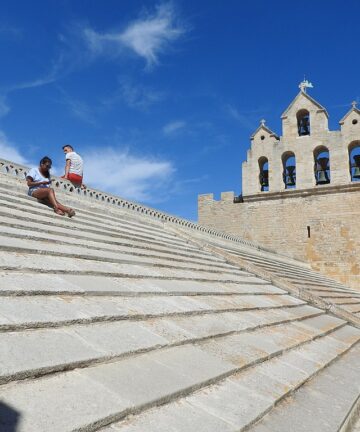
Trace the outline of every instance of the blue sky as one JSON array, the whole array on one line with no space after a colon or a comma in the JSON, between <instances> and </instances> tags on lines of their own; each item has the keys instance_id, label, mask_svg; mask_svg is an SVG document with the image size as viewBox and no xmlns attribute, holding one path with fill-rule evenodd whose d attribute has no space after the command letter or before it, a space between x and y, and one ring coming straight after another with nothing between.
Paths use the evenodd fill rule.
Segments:
<instances>
[{"instance_id":1,"label":"blue sky","mask_svg":"<svg viewBox=\"0 0 360 432\"><path fill-rule=\"evenodd\" d=\"M305 74L315 87L308 92L329 110L331 129L338 129L338 122L350 107L351 101L360 99L358 34L360 1L317 0L313 2L214 0L180 0L169 2L130 0L83 1L77 0L2 0L0 8L0 157L33 165L44 155L51 156L60 175L63 164L62 144L71 143L86 161L85 180L87 184L186 218L197 220L197 194L213 192L218 199L221 191L241 191L241 165L250 144L249 137L263 117L271 129L281 135L280 115L298 92L298 85Z\"/></svg>"}]
</instances>

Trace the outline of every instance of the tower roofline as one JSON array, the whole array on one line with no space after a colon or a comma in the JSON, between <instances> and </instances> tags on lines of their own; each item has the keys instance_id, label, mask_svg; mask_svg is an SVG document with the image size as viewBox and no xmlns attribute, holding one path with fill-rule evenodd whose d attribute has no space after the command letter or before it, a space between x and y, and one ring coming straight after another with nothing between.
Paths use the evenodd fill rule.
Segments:
<instances>
[{"instance_id":1,"label":"tower roofline","mask_svg":"<svg viewBox=\"0 0 360 432\"><path fill-rule=\"evenodd\" d=\"M275 137L278 141L279 140L279 136L274 132L266 126L265 125L265 120L261 120L259 126L250 137L251 140L253 140L256 134L261 130L263 130L267 132L271 137Z\"/></svg>"},{"instance_id":2,"label":"tower roofline","mask_svg":"<svg viewBox=\"0 0 360 432\"><path fill-rule=\"evenodd\" d=\"M318 110L321 111L325 113L328 119L329 116L327 110L318 102L306 93L304 91L300 91L281 116L281 120L282 119L286 118L288 113L293 106L302 96L306 98L320 109Z\"/></svg>"},{"instance_id":3,"label":"tower roofline","mask_svg":"<svg viewBox=\"0 0 360 432\"><path fill-rule=\"evenodd\" d=\"M345 121L348 116L353 112L355 112L360 115L360 109L357 108L356 103L357 102L353 102L352 105L352 107L339 122L340 125L344 124Z\"/></svg>"}]
</instances>

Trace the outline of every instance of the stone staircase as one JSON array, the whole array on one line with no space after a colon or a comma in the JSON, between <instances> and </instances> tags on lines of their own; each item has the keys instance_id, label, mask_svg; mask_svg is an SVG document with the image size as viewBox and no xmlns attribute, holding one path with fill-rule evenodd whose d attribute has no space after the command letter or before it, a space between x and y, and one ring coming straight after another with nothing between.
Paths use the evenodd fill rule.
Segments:
<instances>
[{"instance_id":1,"label":"stone staircase","mask_svg":"<svg viewBox=\"0 0 360 432\"><path fill-rule=\"evenodd\" d=\"M277 254L257 248L234 244L215 238L203 233L193 233L190 241L202 249L213 253L236 265L244 270L250 271L258 276L299 296L305 300L309 300L316 305L335 312L360 327L360 290L351 289L337 281L323 275L312 270L308 264ZM175 229L178 234L188 238L189 233L181 229Z\"/></svg>"},{"instance_id":2,"label":"stone staircase","mask_svg":"<svg viewBox=\"0 0 360 432\"><path fill-rule=\"evenodd\" d=\"M360 330L357 326L358 309L346 310L349 320L337 314L340 302L342 308L357 304L338 301L342 298L358 299L355 292L313 272L304 264L260 250L251 245L188 227L131 209L88 198L69 190L56 190L61 201L75 208L77 215L73 219L57 216L48 208L27 197L24 182L8 174L0 174L0 432L48 432L85 431L161 432L294 431L351 431L356 427L360 389ZM311 289L316 298L326 295L336 307L331 309L276 285L268 278L258 276L265 268L279 279L295 284L305 278L307 290ZM259 270L255 272L244 269L243 261Z\"/></svg>"}]
</instances>

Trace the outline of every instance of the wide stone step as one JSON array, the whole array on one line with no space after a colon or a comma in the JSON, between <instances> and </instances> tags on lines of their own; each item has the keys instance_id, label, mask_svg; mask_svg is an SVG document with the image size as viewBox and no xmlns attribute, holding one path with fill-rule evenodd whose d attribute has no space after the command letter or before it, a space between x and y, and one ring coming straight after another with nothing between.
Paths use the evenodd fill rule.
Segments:
<instances>
[{"instance_id":1,"label":"wide stone step","mask_svg":"<svg viewBox=\"0 0 360 432\"><path fill-rule=\"evenodd\" d=\"M216 258L208 253L201 250L184 246L169 244L163 242L138 239L132 236L116 235L103 233L97 230L79 229L69 226L66 223L59 227L56 223L56 219L53 220L54 223L37 222L22 213L22 215L16 215L16 220L9 210L7 214L0 209L0 222L4 231L9 228L26 230L30 236L40 232L44 235L50 235L61 236L64 242L69 237L73 243L90 239L94 244L103 244L111 246L125 246L162 253L172 252L176 251L176 254L186 256L195 256L204 259L208 259L214 261Z\"/></svg>"},{"instance_id":2,"label":"wide stone step","mask_svg":"<svg viewBox=\"0 0 360 432\"><path fill-rule=\"evenodd\" d=\"M197 402L201 407L201 389L233 375L250 366L259 364L294 348L299 347L325 335L344 325L340 320L327 321L326 331L316 328L315 320L322 316L297 323L290 323L248 333L228 336L212 341L205 341L197 346L187 345L158 350L114 362L96 365L37 379L2 386L1 391L3 403L14 408L22 417L16 432L40 432L44 431L61 432L78 430L93 431L100 427L121 419L126 415L140 412L145 409L174 400L199 390L193 397L197 397ZM334 342L339 355L341 348L346 349L346 344ZM233 394L228 400L233 408L235 399ZM214 409L210 400L209 409ZM222 403L224 415L230 407L225 410ZM221 354L228 351L226 358ZM264 341L268 342L264 350ZM237 407L242 406L236 402ZM6 427L6 416L4 422Z\"/></svg>"},{"instance_id":3,"label":"wide stone step","mask_svg":"<svg viewBox=\"0 0 360 432\"><path fill-rule=\"evenodd\" d=\"M247 278L253 276L248 273L237 270L232 271L228 270L219 271L210 267L201 266L184 266L180 268L179 264L163 263L159 261L157 264L143 260L133 258L119 262L112 260L99 260L95 258L84 257L75 258L70 254L61 254L61 256L47 252L39 254L37 250L22 249L18 248L17 252L0 250L0 271L17 271L35 273L48 273L81 274L125 277L154 277L180 279L208 280L242 282L247 281Z\"/></svg>"},{"instance_id":4,"label":"wide stone step","mask_svg":"<svg viewBox=\"0 0 360 432\"><path fill-rule=\"evenodd\" d=\"M141 232L157 232L162 235L164 234L163 223L152 218L146 217L142 217L134 212L126 213L118 208L111 208L105 207L107 212L104 212L104 204L94 206L94 202L89 202L82 200L81 203L77 200L77 205L81 204L81 208L78 209L79 215L90 220L103 222L106 220L108 223L116 225L125 225ZM36 200L27 196L27 187L25 194L22 192L13 192L9 197L9 191L3 188L0 183L0 198L7 200L11 203L18 203L29 204L34 208L38 208L39 204ZM67 195L65 199L69 198ZM167 235L170 233L164 233Z\"/></svg>"},{"instance_id":5,"label":"wide stone step","mask_svg":"<svg viewBox=\"0 0 360 432\"><path fill-rule=\"evenodd\" d=\"M62 294L93 295L126 296L142 294L159 295L232 295L237 294L272 295L284 295L286 292L259 279L249 277L243 283L236 283L202 282L187 280L177 280L126 278L120 278L100 276L48 274L31 274L31 283L29 283L29 274L12 272L8 273L0 273L0 295L35 295L40 294L47 295Z\"/></svg>"},{"instance_id":6,"label":"wide stone step","mask_svg":"<svg viewBox=\"0 0 360 432\"><path fill-rule=\"evenodd\" d=\"M272 311L271 315L261 310L254 312L232 312L183 317L154 318L140 321L112 322L49 329L0 333L0 356L2 366L0 372L0 383L32 377L75 368L116 359L133 354L171 346L194 343L198 343L206 339L217 338L250 330L254 331L264 327L304 320L312 316L317 316L324 313L319 310L306 306L300 306L296 311L292 308L285 308Z\"/></svg>"},{"instance_id":7,"label":"wide stone step","mask_svg":"<svg viewBox=\"0 0 360 432\"><path fill-rule=\"evenodd\" d=\"M246 253L237 252L235 255L241 256L244 259L258 265L263 268L267 269L279 274L301 278L304 278L315 281L322 282L336 286L342 286L337 282L327 278L309 269L307 269L302 266L297 266L279 262L274 259L267 259Z\"/></svg>"},{"instance_id":8,"label":"wide stone step","mask_svg":"<svg viewBox=\"0 0 360 432\"><path fill-rule=\"evenodd\" d=\"M9 204L5 199L0 199L0 204L2 213L7 208L9 214L9 209L14 217L22 217L24 214L31 215L33 219L44 222L55 221L55 224L59 226L69 226L73 228L82 229L89 231L90 229L96 233L120 236L122 235L128 235L138 239L162 242L170 244L186 246L190 249L194 247L188 246L186 242L172 235L168 235L150 232L144 233L135 232L135 231L126 225L117 227L113 227L106 224L105 222L101 224L75 217L71 219L55 215L52 210L43 205L38 204L34 207L28 205L18 204Z\"/></svg>"},{"instance_id":9,"label":"wide stone step","mask_svg":"<svg viewBox=\"0 0 360 432\"><path fill-rule=\"evenodd\" d=\"M270 432L274 431L281 432L304 432L313 431L330 432L339 431L360 394L360 343L336 362L320 372L313 380L302 387L290 397L280 404L259 423L249 430L253 432Z\"/></svg>"},{"instance_id":10,"label":"wide stone step","mask_svg":"<svg viewBox=\"0 0 360 432\"><path fill-rule=\"evenodd\" d=\"M201 268L214 270L235 272L239 271L235 266L219 261L214 261L210 263L209 261L200 259L171 256L169 254L164 256L152 254L148 254L138 251L134 251L130 248L117 248L120 250L109 250L94 248L89 248L86 244L56 242L50 238L33 236L32 238L16 229L16 235L5 235L0 232L0 250L6 251L44 254L53 255L60 257L64 256L101 261L120 263L127 262L132 263L158 265L166 265L175 266L179 268Z\"/></svg>"},{"instance_id":11,"label":"wide stone step","mask_svg":"<svg viewBox=\"0 0 360 432\"><path fill-rule=\"evenodd\" d=\"M355 345L360 337L360 331L347 325L323 337L312 341L244 371L236 374L189 396L161 407L157 407L102 429L101 432L166 432L170 430L177 432L187 432L193 430L203 430L207 432L235 432L248 430L259 432L320 431L337 432L338 428L322 428L327 422L327 412L332 417L339 414L338 407L346 405L338 402L335 413L330 413L334 408L334 400L338 401L336 390L341 389L343 382L337 382L333 376L330 394L326 398L326 404L317 397L307 403L308 409L295 403L291 404L288 398L275 409L277 421L265 420L273 418L273 406L300 387L299 394L306 388L315 391L317 377L310 381L312 377L323 374L335 368L342 368L346 361L351 367L351 375L358 382L360 367L354 375L353 371L359 357L359 348ZM265 421L255 427L250 427L263 416ZM299 416L294 418L291 411L291 405ZM347 402L354 397L353 390L350 397L346 397ZM359 385L352 382L352 390ZM323 398L326 388L322 387ZM323 368L336 362L327 369ZM344 385L342 393L347 390ZM322 411L326 405L326 412ZM270 426L264 428L262 424Z\"/></svg>"},{"instance_id":12,"label":"wide stone step","mask_svg":"<svg viewBox=\"0 0 360 432\"><path fill-rule=\"evenodd\" d=\"M66 295L56 296L33 296L1 297L0 308L0 330L14 330L24 328L56 327L81 323L128 320L136 320L158 316L189 315L235 311L240 311L289 307L295 307L306 303L287 295L249 295L220 296L206 295L196 297L192 296L135 296L98 297Z\"/></svg>"},{"instance_id":13,"label":"wide stone step","mask_svg":"<svg viewBox=\"0 0 360 432\"><path fill-rule=\"evenodd\" d=\"M67 229L62 230L65 232L57 232L54 230L45 229L41 224L33 224L29 227L27 224L15 223L9 218L4 218L0 216L0 235L3 235L14 238L20 238L32 240L36 240L51 241L56 244L84 246L90 249L101 250L113 252L123 251L157 257L161 256L179 259L191 259L206 263L225 263L225 261L218 258L202 254L200 250L181 251L171 245L166 248L148 244L147 242L127 241L116 241L108 239L101 240L95 237L84 234L80 235L77 231L77 235Z\"/></svg>"}]
</instances>

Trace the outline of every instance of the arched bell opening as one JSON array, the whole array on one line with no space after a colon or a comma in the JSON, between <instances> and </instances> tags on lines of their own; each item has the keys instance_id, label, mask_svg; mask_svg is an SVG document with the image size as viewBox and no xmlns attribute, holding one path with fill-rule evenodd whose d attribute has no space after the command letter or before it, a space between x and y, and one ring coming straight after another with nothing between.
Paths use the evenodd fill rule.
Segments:
<instances>
[{"instance_id":1,"label":"arched bell opening","mask_svg":"<svg viewBox=\"0 0 360 432\"><path fill-rule=\"evenodd\" d=\"M310 135L310 113L306 109L302 109L297 112L297 117L298 135L301 136L305 136Z\"/></svg>"},{"instance_id":2,"label":"arched bell opening","mask_svg":"<svg viewBox=\"0 0 360 432\"><path fill-rule=\"evenodd\" d=\"M270 190L269 189L269 168L268 159L265 157L261 157L258 162L259 164L259 177L260 189L262 192Z\"/></svg>"},{"instance_id":3,"label":"arched bell opening","mask_svg":"<svg viewBox=\"0 0 360 432\"><path fill-rule=\"evenodd\" d=\"M350 144L348 149L349 153L349 161L350 177L352 182L360 181L360 141L355 141Z\"/></svg>"},{"instance_id":4,"label":"arched bell opening","mask_svg":"<svg viewBox=\"0 0 360 432\"><path fill-rule=\"evenodd\" d=\"M287 152L282 155L283 172L283 180L285 187L285 189L295 189L296 187L296 161L295 154L292 152Z\"/></svg>"},{"instance_id":5,"label":"arched bell opening","mask_svg":"<svg viewBox=\"0 0 360 432\"><path fill-rule=\"evenodd\" d=\"M330 173L330 159L329 150L324 146L320 146L314 150L314 173L316 184L317 185L329 184L331 180Z\"/></svg>"}]
</instances>

